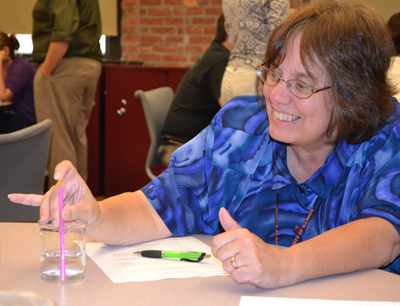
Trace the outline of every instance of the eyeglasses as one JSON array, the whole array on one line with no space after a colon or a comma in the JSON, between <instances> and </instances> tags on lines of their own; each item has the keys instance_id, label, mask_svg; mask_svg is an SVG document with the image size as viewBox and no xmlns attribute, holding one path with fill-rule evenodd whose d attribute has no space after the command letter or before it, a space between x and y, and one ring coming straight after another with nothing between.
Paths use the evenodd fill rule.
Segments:
<instances>
[{"instance_id":1,"label":"eyeglasses","mask_svg":"<svg viewBox=\"0 0 400 306\"><path fill-rule=\"evenodd\" d=\"M313 89L312 87L305 83L294 79L286 80L280 77L267 67L261 65L254 68L257 70L257 73L262 82L270 86L275 86L281 80L285 82L289 91L295 96L299 98L304 99L309 98L312 94L331 88L331 86L322 88L317 90Z\"/></svg>"}]
</instances>

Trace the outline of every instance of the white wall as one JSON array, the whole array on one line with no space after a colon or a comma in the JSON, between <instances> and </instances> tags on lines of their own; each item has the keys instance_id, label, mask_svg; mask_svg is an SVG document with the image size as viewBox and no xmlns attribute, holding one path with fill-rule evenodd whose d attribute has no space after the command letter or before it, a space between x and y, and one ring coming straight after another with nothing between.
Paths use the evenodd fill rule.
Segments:
<instances>
[{"instance_id":1,"label":"white wall","mask_svg":"<svg viewBox=\"0 0 400 306\"><path fill-rule=\"evenodd\" d=\"M382 14L386 22L393 14L400 12L400 0L362 0L360 1L365 2L371 4L377 8Z\"/></svg>"},{"instance_id":2,"label":"white wall","mask_svg":"<svg viewBox=\"0 0 400 306\"><path fill-rule=\"evenodd\" d=\"M7 33L20 34L31 34L32 28L32 10L37 0L0 0L1 5L0 14L0 31ZM109 36L118 36L117 13L117 0L99 0L102 23L102 34Z\"/></svg>"}]
</instances>

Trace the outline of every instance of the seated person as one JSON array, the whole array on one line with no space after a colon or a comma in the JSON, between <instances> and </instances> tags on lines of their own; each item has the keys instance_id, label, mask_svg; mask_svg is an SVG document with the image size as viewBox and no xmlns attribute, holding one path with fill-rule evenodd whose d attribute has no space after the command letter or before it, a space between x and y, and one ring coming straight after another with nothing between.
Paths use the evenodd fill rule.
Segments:
<instances>
[{"instance_id":1,"label":"seated person","mask_svg":"<svg viewBox=\"0 0 400 306\"><path fill-rule=\"evenodd\" d=\"M33 87L33 80L35 71L30 63L24 57L15 57L14 50L18 50L19 46L19 42L14 35L10 35L0 32L0 100L13 102L9 112L0 112L0 134L5 133L9 133L23 128L32 124L36 123L36 119L34 106Z\"/></svg>"},{"instance_id":2,"label":"seated person","mask_svg":"<svg viewBox=\"0 0 400 306\"><path fill-rule=\"evenodd\" d=\"M397 93L395 96L400 103L400 12L391 16L387 23L388 29L389 27L389 32L395 45L396 51L396 56L393 56L392 65L388 73L388 77L393 83L397 88Z\"/></svg>"},{"instance_id":3,"label":"seated person","mask_svg":"<svg viewBox=\"0 0 400 306\"><path fill-rule=\"evenodd\" d=\"M191 139L208 126L214 116L220 110L220 88L224 71L229 59L230 49L224 26L224 17L222 14L218 20L215 38L208 50L202 55L186 74L182 80L170 107L164 126L162 134L162 142L158 150L158 154L164 167L168 167L170 158L172 154L177 148Z\"/></svg>"},{"instance_id":4,"label":"seated person","mask_svg":"<svg viewBox=\"0 0 400 306\"><path fill-rule=\"evenodd\" d=\"M385 22L378 11L368 5L339 0L313 0L285 20L271 35L263 63L257 67L259 96L238 96L222 107L209 126L194 138L174 152L168 169L139 191L119 195L97 202L84 182L70 162L63 161L55 169L56 186L43 195L9 194L10 201L30 205L41 206L40 222L47 223L51 217L54 227L59 224L58 188L64 188L65 205L61 214L66 225L79 221L88 220L87 235L104 243L112 245L128 245L161 238L201 233L215 236L212 241L212 251L235 282L250 284L262 288L278 288L321 277L373 268L380 268L400 275L400 104L393 99L394 88L388 83L386 77L394 50ZM288 248L277 248L271 244L282 245Z\"/></svg>"}]
</instances>

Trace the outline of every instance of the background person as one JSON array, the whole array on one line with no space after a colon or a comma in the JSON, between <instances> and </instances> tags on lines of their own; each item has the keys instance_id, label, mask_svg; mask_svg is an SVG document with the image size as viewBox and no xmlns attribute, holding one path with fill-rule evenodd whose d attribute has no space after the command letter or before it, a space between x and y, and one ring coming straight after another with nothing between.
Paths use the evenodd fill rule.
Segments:
<instances>
[{"instance_id":1,"label":"background person","mask_svg":"<svg viewBox=\"0 0 400 306\"><path fill-rule=\"evenodd\" d=\"M34 94L37 120L41 121L48 118L53 122L48 162L50 186L54 184L53 173L55 166L63 160L67 159L71 161L86 181L88 176L86 131L94 101L97 83L101 70L102 56L99 43L101 32L100 12L97 0L64 1L50 0L38 0L34 6L33 15L33 30L32 34L33 48L32 56L34 61L40 64L34 79Z\"/></svg>"},{"instance_id":2,"label":"background person","mask_svg":"<svg viewBox=\"0 0 400 306\"><path fill-rule=\"evenodd\" d=\"M158 150L158 153L163 165L168 168L170 158L173 152L179 147L197 135L203 129L208 126L214 116L220 110L220 91L222 78L230 55L230 46L224 26L224 17L222 13L218 20L215 38L206 52L202 55L185 75L180 84L167 115L162 134L162 143Z\"/></svg>"},{"instance_id":3,"label":"background person","mask_svg":"<svg viewBox=\"0 0 400 306\"><path fill-rule=\"evenodd\" d=\"M320 277L379 267L400 275L400 167L400 104L393 99L394 88L387 82L386 76L394 50L382 15L370 6L337 0L313 0L281 24L271 36L263 63L258 68L260 96L240 96L222 107L209 126L193 139L175 151L171 159L170 167L141 190L112 197L98 203L70 163L66 161L56 167L55 178L60 181L45 196L10 194L11 201L32 205L41 205L41 222L47 223L50 216L54 225L59 225L58 186L65 189L65 207L61 215L67 224L88 219L87 235L107 244L132 244L155 239L200 233L213 235L212 252L223 263L223 267L237 283L249 283L262 288L277 288ZM279 249L269 245L275 243L289 248Z\"/></svg>"},{"instance_id":4,"label":"background person","mask_svg":"<svg viewBox=\"0 0 400 306\"><path fill-rule=\"evenodd\" d=\"M396 49L397 56L393 56L392 61L392 65L388 73L388 77L393 83L397 88L397 93L395 96L400 103L400 12L391 16L387 23L388 28L394 44Z\"/></svg>"},{"instance_id":5,"label":"background person","mask_svg":"<svg viewBox=\"0 0 400 306\"><path fill-rule=\"evenodd\" d=\"M15 57L14 51L19 49L19 43L17 39L14 35L9 35L0 31L0 100L6 102L12 102L11 111L4 112L0 112L0 134L7 133L16 131L33 124L36 123L36 119L34 105L33 80L35 72L31 64L24 57Z\"/></svg>"},{"instance_id":6,"label":"background person","mask_svg":"<svg viewBox=\"0 0 400 306\"><path fill-rule=\"evenodd\" d=\"M223 105L235 96L256 94L255 86L256 74L253 68L262 61L268 42L270 36L273 31L289 14L290 0L223 0L222 7L225 18L225 28L228 35L231 47L231 55L222 80L221 91L221 101Z\"/></svg>"}]
</instances>

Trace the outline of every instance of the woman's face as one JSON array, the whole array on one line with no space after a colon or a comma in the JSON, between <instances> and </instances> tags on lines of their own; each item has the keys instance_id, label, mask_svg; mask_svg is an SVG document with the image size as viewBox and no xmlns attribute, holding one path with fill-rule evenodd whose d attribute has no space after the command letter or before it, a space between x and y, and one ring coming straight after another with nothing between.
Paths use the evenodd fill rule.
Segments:
<instances>
[{"instance_id":1,"label":"woman's face","mask_svg":"<svg viewBox=\"0 0 400 306\"><path fill-rule=\"evenodd\" d=\"M295 146L299 146L308 150L321 149L321 146L327 146L327 129L331 114L331 104L324 99L330 96L324 91L313 93L308 99L301 99L294 96L289 90L285 82L281 80L275 86L271 86L264 84L263 91L266 101L266 107L270 124L269 133L273 139ZM277 75L285 80L294 79L301 81L308 84L314 89L318 89L331 85L326 83L326 75L325 70L320 67L311 67L313 75L317 77L313 80L308 74L300 59L299 47L300 37L298 35L289 46L285 59L279 67L270 67Z\"/></svg>"}]
</instances>

